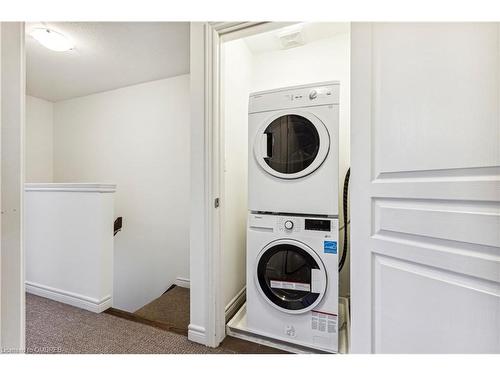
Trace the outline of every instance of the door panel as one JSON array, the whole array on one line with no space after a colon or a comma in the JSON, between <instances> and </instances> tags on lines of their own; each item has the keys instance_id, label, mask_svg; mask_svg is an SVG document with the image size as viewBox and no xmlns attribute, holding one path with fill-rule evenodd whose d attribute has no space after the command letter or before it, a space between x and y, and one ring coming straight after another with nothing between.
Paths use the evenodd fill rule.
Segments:
<instances>
[{"instance_id":1,"label":"door panel","mask_svg":"<svg viewBox=\"0 0 500 375\"><path fill-rule=\"evenodd\" d=\"M366 275L351 279L352 311L352 352L399 353L500 352L500 220L500 28L498 23L369 24L357 23L352 26L351 40L352 122L351 259L352 275Z\"/></svg>"},{"instance_id":2,"label":"door panel","mask_svg":"<svg viewBox=\"0 0 500 375\"><path fill-rule=\"evenodd\" d=\"M436 268L378 255L374 257L374 312L375 352L392 353L497 353L499 346L499 331L495 329L500 323L500 316L497 309L500 302L498 291L498 284L475 279ZM426 336L426 340L420 339Z\"/></svg>"},{"instance_id":3,"label":"door panel","mask_svg":"<svg viewBox=\"0 0 500 375\"><path fill-rule=\"evenodd\" d=\"M498 52L498 25L494 23L486 24L377 24L372 35L373 67L373 114L372 118L374 157L372 161L376 179L381 174L393 172L498 166L500 162L498 143L500 136L498 104L499 100L499 76L500 56Z\"/></svg>"},{"instance_id":4,"label":"door panel","mask_svg":"<svg viewBox=\"0 0 500 375\"><path fill-rule=\"evenodd\" d=\"M375 220L374 219L375 230L374 234L395 235L393 234L420 236L436 239L467 243L498 248L500 244L500 237L497 230L500 218L500 205L492 203L483 204L460 201L451 201L436 200L432 201L408 199L376 199L374 204Z\"/></svg>"}]
</instances>

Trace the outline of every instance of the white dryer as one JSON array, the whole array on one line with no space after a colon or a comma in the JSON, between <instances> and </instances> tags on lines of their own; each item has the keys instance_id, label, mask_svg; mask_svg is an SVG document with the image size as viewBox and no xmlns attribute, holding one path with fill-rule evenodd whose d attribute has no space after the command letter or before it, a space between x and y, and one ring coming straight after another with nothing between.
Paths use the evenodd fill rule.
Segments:
<instances>
[{"instance_id":1,"label":"white dryer","mask_svg":"<svg viewBox=\"0 0 500 375\"><path fill-rule=\"evenodd\" d=\"M293 213L338 216L338 168L339 82L327 82L308 85L291 87L251 94L249 100L249 151L248 180L249 210L253 212Z\"/></svg>"},{"instance_id":2,"label":"white dryer","mask_svg":"<svg viewBox=\"0 0 500 375\"><path fill-rule=\"evenodd\" d=\"M327 352L338 352L338 257L337 252L338 220L324 217L269 215L250 213L248 221L247 244L247 327L250 332L264 336Z\"/></svg>"}]
</instances>

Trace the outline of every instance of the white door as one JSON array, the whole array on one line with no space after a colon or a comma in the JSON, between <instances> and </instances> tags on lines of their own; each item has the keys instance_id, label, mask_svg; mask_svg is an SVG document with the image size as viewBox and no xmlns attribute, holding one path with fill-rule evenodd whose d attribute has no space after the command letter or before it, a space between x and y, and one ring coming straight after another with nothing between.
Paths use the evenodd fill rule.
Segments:
<instances>
[{"instance_id":1,"label":"white door","mask_svg":"<svg viewBox=\"0 0 500 375\"><path fill-rule=\"evenodd\" d=\"M0 322L1 326L0 335L0 351L15 352L23 349L25 345L24 270L22 235L24 176L24 120L25 80L24 23L14 22L0 22L0 134L1 143L0 148L0 167L1 171L0 186L1 199L0 262Z\"/></svg>"},{"instance_id":2,"label":"white door","mask_svg":"<svg viewBox=\"0 0 500 375\"><path fill-rule=\"evenodd\" d=\"M500 353L500 27L498 23L369 24L357 23L352 25L351 167L351 239L352 352L399 353Z\"/></svg>"}]
</instances>

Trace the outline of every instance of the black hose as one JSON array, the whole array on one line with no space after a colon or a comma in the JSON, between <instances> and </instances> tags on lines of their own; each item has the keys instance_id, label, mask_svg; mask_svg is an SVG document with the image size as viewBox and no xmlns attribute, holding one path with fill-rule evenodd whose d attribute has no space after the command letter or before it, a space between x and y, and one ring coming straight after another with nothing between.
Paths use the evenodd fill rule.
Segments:
<instances>
[{"instance_id":1,"label":"black hose","mask_svg":"<svg viewBox=\"0 0 500 375\"><path fill-rule=\"evenodd\" d=\"M343 190L343 217L344 233L343 250L339 264L339 273L343 269L345 262L347 254L348 230L348 190L350 174L350 167L346 173L344 181Z\"/></svg>"}]
</instances>

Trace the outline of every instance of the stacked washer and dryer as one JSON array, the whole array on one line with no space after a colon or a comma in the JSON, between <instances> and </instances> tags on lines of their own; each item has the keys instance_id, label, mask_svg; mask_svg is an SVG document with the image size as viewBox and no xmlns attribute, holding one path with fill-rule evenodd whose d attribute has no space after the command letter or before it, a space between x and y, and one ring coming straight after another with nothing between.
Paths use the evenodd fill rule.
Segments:
<instances>
[{"instance_id":1,"label":"stacked washer and dryer","mask_svg":"<svg viewBox=\"0 0 500 375\"><path fill-rule=\"evenodd\" d=\"M249 100L249 164L248 169L249 191L249 212L247 234L247 301L246 305L248 330L262 336L328 352L338 352L339 309L338 304L338 199L339 82L327 82L318 84L291 87L251 94Z\"/></svg>"}]
</instances>

